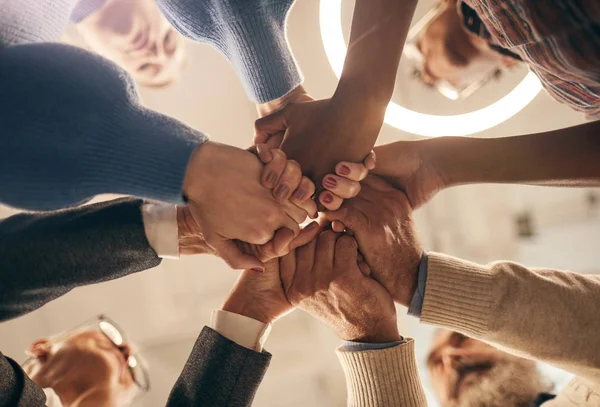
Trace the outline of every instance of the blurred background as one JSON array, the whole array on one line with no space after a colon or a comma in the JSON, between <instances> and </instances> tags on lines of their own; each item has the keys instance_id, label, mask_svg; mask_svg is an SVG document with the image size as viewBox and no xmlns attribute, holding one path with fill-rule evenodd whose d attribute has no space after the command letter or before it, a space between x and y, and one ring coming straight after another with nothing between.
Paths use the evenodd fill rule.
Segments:
<instances>
[{"instance_id":1,"label":"blurred background","mask_svg":"<svg viewBox=\"0 0 600 407\"><path fill-rule=\"evenodd\" d=\"M77 289L27 316L0 325L0 350L18 361L25 360L23 349L35 339L70 328L101 312L117 321L142 351L150 365L152 389L136 406L163 406L173 384L179 374L202 327L209 323L211 311L219 307L238 275L216 257L202 256L178 260L164 260L159 267L115 281ZM568 269L583 273L598 273L600 254L594 247L600 239L600 189L566 189L520 186L478 185L459 187L444 191L416 213L416 221L425 248L484 263L499 259L512 260L528 265ZM187 43L188 59L182 78L166 88L140 88L144 105L175 117L208 134L214 140L244 148L251 145L256 112L230 65L218 52L205 45ZM296 311L275 324L265 348L273 354L272 364L255 400L254 406L345 406L346 392L343 374L334 352L340 342L328 328L300 311ZM305 87L314 98L330 97L338 82L325 55L319 27L319 0L298 0L291 12L288 24L289 41L305 77ZM448 115L464 113L486 106L507 94L527 73L517 69L488 84L464 101L451 101L412 78L410 67L401 63L393 101L421 113ZM515 117L475 137L499 137L546 131L584 122L585 118L541 93ZM398 307L399 323L401 334L415 338L423 380L427 386L427 377L423 362L432 329L406 316L406 308ZM384 124L378 143L416 137ZM347 37L354 1L343 1L342 24ZM559 389L569 379L566 373L546 367ZM435 4L435 0L420 0L416 20ZM0 218L16 212L0 206ZM430 406L438 405L431 397Z\"/></svg>"}]
</instances>

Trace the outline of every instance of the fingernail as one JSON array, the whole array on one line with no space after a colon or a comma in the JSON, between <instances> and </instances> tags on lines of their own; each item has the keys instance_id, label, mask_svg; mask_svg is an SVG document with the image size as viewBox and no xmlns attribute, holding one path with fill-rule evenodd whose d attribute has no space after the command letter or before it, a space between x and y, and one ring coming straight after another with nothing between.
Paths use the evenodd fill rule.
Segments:
<instances>
[{"instance_id":1,"label":"fingernail","mask_svg":"<svg viewBox=\"0 0 600 407\"><path fill-rule=\"evenodd\" d=\"M272 172L268 174L267 179L267 183L268 185L272 185L275 184L277 178L275 173L273 172Z\"/></svg>"},{"instance_id":2,"label":"fingernail","mask_svg":"<svg viewBox=\"0 0 600 407\"><path fill-rule=\"evenodd\" d=\"M252 268L251 270L258 273L262 273L260 274L264 273L264 269L260 268Z\"/></svg>"},{"instance_id":3,"label":"fingernail","mask_svg":"<svg viewBox=\"0 0 600 407\"><path fill-rule=\"evenodd\" d=\"M283 184L279 186L278 186L275 191L275 197L278 199L282 199L289 191L289 189L287 185Z\"/></svg>"},{"instance_id":4,"label":"fingernail","mask_svg":"<svg viewBox=\"0 0 600 407\"><path fill-rule=\"evenodd\" d=\"M306 194L304 190L296 190L293 194L294 199L301 201L304 200Z\"/></svg>"},{"instance_id":5,"label":"fingernail","mask_svg":"<svg viewBox=\"0 0 600 407\"><path fill-rule=\"evenodd\" d=\"M342 175L349 175L350 171L350 168L348 166L344 165L342 165L339 170L339 174Z\"/></svg>"},{"instance_id":6,"label":"fingernail","mask_svg":"<svg viewBox=\"0 0 600 407\"><path fill-rule=\"evenodd\" d=\"M306 232L307 231L312 230L319 225L318 224L317 222L312 222L312 223L305 227Z\"/></svg>"},{"instance_id":7,"label":"fingernail","mask_svg":"<svg viewBox=\"0 0 600 407\"><path fill-rule=\"evenodd\" d=\"M326 204L328 204L332 202L333 200L333 198L331 194L330 194L327 193L322 196L321 201Z\"/></svg>"},{"instance_id":8,"label":"fingernail","mask_svg":"<svg viewBox=\"0 0 600 407\"><path fill-rule=\"evenodd\" d=\"M328 188L332 189L336 187L337 183L337 182L334 178L330 177L326 177L323 183L326 188Z\"/></svg>"}]
</instances>

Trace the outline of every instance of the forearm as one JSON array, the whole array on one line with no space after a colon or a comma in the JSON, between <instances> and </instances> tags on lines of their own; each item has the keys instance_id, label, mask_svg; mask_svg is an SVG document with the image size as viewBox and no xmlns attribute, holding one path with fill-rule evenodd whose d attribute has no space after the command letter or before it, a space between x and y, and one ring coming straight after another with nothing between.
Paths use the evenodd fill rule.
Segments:
<instances>
[{"instance_id":1,"label":"forearm","mask_svg":"<svg viewBox=\"0 0 600 407\"><path fill-rule=\"evenodd\" d=\"M98 194L111 193L137 196L176 204L182 202L182 185L190 157L196 148L207 139L204 135L167 116L146 109L140 105L135 85L123 70L105 59L80 49L60 44L45 43L10 47L0 50L0 87L2 95L0 99L0 142L0 201L16 207L35 210L50 210L76 205Z\"/></svg>"},{"instance_id":2,"label":"forearm","mask_svg":"<svg viewBox=\"0 0 600 407\"><path fill-rule=\"evenodd\" d=\"M19 214L0 222L0 299L0 320L7 320L32 311L78 286L106 281L157 266L161 261L149 244L145 233L141 209L142 201L125 199L116 201L105 202L60 212L37 214Z\"/></svg>"},{"instance_id":3,"label":"forearm","mask_svg":"<svg viewBox=\"0 0 600 407\"><path fill-rule=\"evenodd\" d=\"M355 5L348 50L344 64L343 71L335 94L340 96L353 95L358 98L357 102L364 104L370 108L384 111L392 96L399 62L410 25L418 0L358 0Z\"/></svg>"},{"instance_id":4,"label":"forearm","mask_svg":"<svg viewBox=\"0 0 600 407\"><path fill-rule=\"evenodd\" d=\"M249 97L258 104L264 103L280 97L288 93L302 82L302 76L294 58L286 38L286 18L294 0L277 0L273 1L249 0L210 1L200 0L180 1L170 0L158 0L157 3L168 20L185 36L195 41L208 43L216 48L228 58L242 82Z\"/></svg>"},{"instance_id":5,"label":"forearm","mask_svg":"<svg viewBox=\"0 0 600 407\"><path fill-rule=\"evenodd\" d=\"M423 151L430 150L432 163L449 186L476 183L501 183L530 184L556 186L600 186L600 121L543 133L521 136L493 139L455 138L442 138L423 141L423 146L428 145Z\"/></svg>"},{"instance_id":6,"label":"forearm","mask_svg":"<svg viewBox=\"0 0 600 407\"><path fill-rule=\"evenodd\" d=\"M598 382L600 378L600 354L596 345L599 334L596 311L600 306L600 277L556 270L530 269L518 264L509 262L498 262L485 266L435 253L429 253L427 283L420 321L460 332L472 337L499 345L518 355L546 362L585 378Z\"/></svg>"},{"instance_id":7,"label":"forearm","mask_svg":"<svg viewBox=\"0 0 600 407\"><path fill-rule=\"evenodd\" d=\"M387 106L393 94L397 70L405 41L418 0L358 0L355 6L348 49L339 83L331 100L343 109L344 114L354 118L360 128L361 138L351 141L358 155L344 158L360 161L374 145L383 122Z\"/></svg>"},{"instance_id":8,"label":"forearm","mask_svg":"<svg viewBox=\"0 0 600 407\"><path fill-rule=\"evenodd\" d=\"M168 399L167 406L217 406L224 405L251 406L255 394L269 366L271 355L266 352L256 352L239 345L229 340L210 328L204 327L198 338L189 358Z\"/></svg>"}]
</instances>

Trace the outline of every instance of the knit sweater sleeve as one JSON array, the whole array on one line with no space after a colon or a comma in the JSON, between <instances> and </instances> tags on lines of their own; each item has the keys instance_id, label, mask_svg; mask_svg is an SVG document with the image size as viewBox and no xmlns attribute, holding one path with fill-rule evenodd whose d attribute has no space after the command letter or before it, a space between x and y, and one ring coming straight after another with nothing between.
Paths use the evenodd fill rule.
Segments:
<instances>
[{"instance_id":1,"label":"knit sweater sleeve","mask_svg":"<svg viewBox=\"0 0 600 407\"><path fill-rule=\"evenodd\" d=\"M407 338L405 343L389 348L376 350L358 351L346 351L342 346L336 351L345 374L348 398L347 405L354 407L423 407L427 405L425 394L421 383L414 351L414 342L413 338Z\"/></svg>"},{"instance_id":2,"label":"knit sweater sleeve","mask_svg":"<svg viewBox=\"0 0 600 407\"><path fill-rule=\"evenodd\" d=\"M427 282L421 318L422 322L450 329L493 344L516 355L545 362L575 374L587 380L600 384L600 353L598 347L600 327L596 310L600 309L600 276L579 274L566 271L543 269L531 269L512 262L497 262L484 266L437 253L429 253Z\"/></svg>"},{"instance_id":3,"label":"knit sweater sleeve","mask_svg":"<svg viewBox=\"0 0 600 407\"><path fill-rule=\"evenodd\" d=\"M263 103L281 97L302 83L302 77L286 38L286 18L294 0L157 0L161 10L174 27L184 35L193 40L210 44L216 48L228 58L242 81L248 95L255 103Z\"/></svg>"},{"instance_id":4,"label":"knit sweater sleeve","mask_svg":"<svg viewBox=\"0 0 600 407\"><path fill-rule=\"evenodd\" d=\"M21 45L0 49L0 186L0 201L16 207L35 210L48 210L77 204L97 194L110 193L130 195L177 204L181 202L181 189L188 161L193 150L206 140L206 136L172 118L141 107L134 83L124 71L109 61L81 49L65 45L45 43Z\"/></svg>"}]
</instances>

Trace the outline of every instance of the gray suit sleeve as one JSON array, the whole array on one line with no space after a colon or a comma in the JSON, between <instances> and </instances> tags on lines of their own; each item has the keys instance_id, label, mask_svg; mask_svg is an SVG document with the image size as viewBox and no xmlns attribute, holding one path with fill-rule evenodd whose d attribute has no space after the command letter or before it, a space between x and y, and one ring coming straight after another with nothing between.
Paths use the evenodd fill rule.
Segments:
<instances>
[{"instance_id":1,"label":"gray suit sleeve","mask_svg":"<svg viewBox=\"0 0 600 407\"><path fill-rule=\"evenodd\" d=\"M208 327L204 327L195 344L188 360L169 397L167 407L189 406L218 407L234 407L251 406L254 397L270 363L271 355L267 352L255 352L227 339Z\"/></svg>"},{"instance_id":2,"label":"gray suit sleeve","mask_svg":"<svg viewBox=\"0 0 600 407\"><path fill-rule=\"evenodd\" d=\"M120 199L57 212L15 215L0 222L0 322L28 313L61 296L77 286L99 283L157 266L161 261L149 244L146 238L141 210L142 200Z\"/></svg>"},{"instance_id":3,"label":"gray suit sleeve","mask_svg":"<svg viewBox=\"0 0 600 407\"><path fill-rule=\"evenodd\" d=\"M162 261L152 249L146 239L141 210L142 200L121 199L63 211L39 214L18 214L0 222L0 321L8 320L32 311L78 286L106 281L157 266ZM41 407L45 405L45 395L39 387L29 379L18 364L0 353L0 406Z\"/></svg>"}]
</instances>

